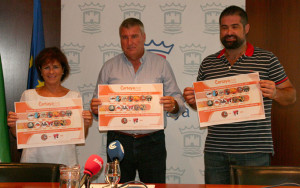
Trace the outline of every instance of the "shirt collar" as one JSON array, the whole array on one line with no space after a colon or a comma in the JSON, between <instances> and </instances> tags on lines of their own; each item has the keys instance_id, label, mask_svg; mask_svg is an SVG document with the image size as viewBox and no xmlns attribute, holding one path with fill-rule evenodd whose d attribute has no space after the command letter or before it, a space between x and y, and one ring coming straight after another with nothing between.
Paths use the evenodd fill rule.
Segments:
<instances>
[{"instance_id":1,"label":"shirt collar","mask_svg":"<svg viewBox=\"0 0 300 188\"><path fill-rule=\"evenodd\" d=\"M145 62L147 50L145 49L144 48L144 53L141 59L140 60L141 64L143 64Z\"/></svg>"},{"instance_id":2,"label":"shirt collar","mask_svg":"<svg viewBox=\"0 0 300 188\"><path fill-rule=\"evenodd\" d=\"M147 50L145 49L144 48L144 53L142 57L140 59L141 64L143 64L145 62ZM126 61L126 62L130 63L130 62L124 53L123 52L123 56Z\"/></svg>"},{"instance_id":3,"label":"shirt collar","mask_svg":"<svg viewBox=\"0 0 300 188\"><path fill-rule=\"evenodd\" d=\"M247 56L252 56L254 52L254 46L248 42L247 43L247 48L245 54ZM221 58L221 56L223 56L225 52L225 48L223 49L222 49L217 57L217 58Z\"/></svg>"}]
</instances>

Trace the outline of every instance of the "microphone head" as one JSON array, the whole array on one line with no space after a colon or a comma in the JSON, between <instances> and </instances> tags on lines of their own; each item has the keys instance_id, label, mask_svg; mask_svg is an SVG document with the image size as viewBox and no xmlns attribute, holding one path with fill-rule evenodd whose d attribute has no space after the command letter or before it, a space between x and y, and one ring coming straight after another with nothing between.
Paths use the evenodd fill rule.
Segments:
<instances>
[{"instance_id":1,"label":"microphone head","mask_svg":"<svg viewBox=\"0 0 300 188\"><path fill-rule=\"evenodd\" d=\"M114 140L116 141L111 142L108 147L107 150L108 155L111 160L114 161L116 159L120 161L124 158L124 150L122 145L118 140Z\"/></svg>"},{"instance_id":2,"label":"microphone head","mask_svg":"<svg viewBox=\"0 0 300 188\"><path fill-rule=\"evenodd\" d=\"M84 168L84 174L88 174L91 177L96 174L100 171L103 165L103 159L99 156L94 154L90 156L86 162Z\"/></svg>"}]
</instances>

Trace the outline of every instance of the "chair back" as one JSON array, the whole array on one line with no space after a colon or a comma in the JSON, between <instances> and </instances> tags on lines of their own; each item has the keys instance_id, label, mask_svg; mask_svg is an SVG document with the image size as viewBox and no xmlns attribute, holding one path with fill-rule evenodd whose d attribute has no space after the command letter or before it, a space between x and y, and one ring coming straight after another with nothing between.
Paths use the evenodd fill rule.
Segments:
<instances>
[{"instance_id":1,"label":"chair back","mask_svg":"<svg viewBox=\"0 0 300 188\"><path fill-rule=\"evenodd\" d=\"M277 185L285 183L295 183L300 184L300 167L277 166L242 166L233 165L231 168L230 176L231 180L231 184L242 185Z\"/></svg>"},{"instance_id":2,"label":"chair back","mask_svg":"<svg viewBox=\"0 0 300 188\"><path fill-rule=\"evenodd\" d=\"M60 164L42 163L0 163L0 182L59 182L60 175L59 168Z\"/></svg>"}]
</instances>

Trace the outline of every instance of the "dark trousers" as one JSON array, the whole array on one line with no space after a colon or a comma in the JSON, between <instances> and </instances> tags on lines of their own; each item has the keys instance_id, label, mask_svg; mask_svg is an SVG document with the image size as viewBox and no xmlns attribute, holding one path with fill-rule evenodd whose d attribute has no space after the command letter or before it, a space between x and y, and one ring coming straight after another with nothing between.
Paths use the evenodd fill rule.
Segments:
<instances>
[{"instance_id":1,"label":"dark trousers","mask_svg":"<svg viewBox=\"0 0 300 188\"><path fill-rule=\"evenodd\" d=\"M113 131L108 131L107 138L107 145L113 141L118 140L122 145L124 149L124 157L120 164L121 172L121 176L120 183L124 183L126 182L135 180L136 175L136 171L138 171L139 177L141 182L148 183L165 183L166 179L166 158L165 135L163 129L147 136L139 138L136 138ZM107 157L109 162L111 160Z\"/></svg>"},{"instance_id":2,"label":"dark trousers","mask_svg":"<svg viewBox=\"0 0 300 188\"><path fill-rule=\"evenodd\" d=\"M270 164L270 154L268 153L240 153L242 154L234 153L229 153L209 152L205 152L204 156L205 168L205 184L230 184L230 165L254 166L269 166Z\"/></svg>"}]
</instances>

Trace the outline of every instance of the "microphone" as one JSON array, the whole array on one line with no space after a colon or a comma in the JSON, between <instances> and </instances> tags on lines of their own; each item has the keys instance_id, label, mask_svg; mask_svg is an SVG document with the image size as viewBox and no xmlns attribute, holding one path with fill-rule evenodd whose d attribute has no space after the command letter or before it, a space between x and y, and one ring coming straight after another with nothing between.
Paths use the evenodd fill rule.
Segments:
<instances>
[{"instance_id":1,"label":"microphone","mask_svg":"<svg viewBox=\"0 0 300 188\"><path fill-rule=\"evenodd\" d=\"M116 141L111 142L108 147L107 152L109 157L111 161L115 161L119 163L124 157L124 150L122 145L118 140L114 140Z\"/></svg>"},{"instance_id":2,"label":"microphone","mask_svg":"<svg viewBox=\"0 0 300 188\"><path fill-rule=\"evenodd\" d=\"M88 180L88 183L91 177L99 172L103 165L103 159L99 156L94 154L90 156L86 162L84 168L84 174L82 178L81 177L80 186L81 188Z\"/></svg>"}]
</instances>

